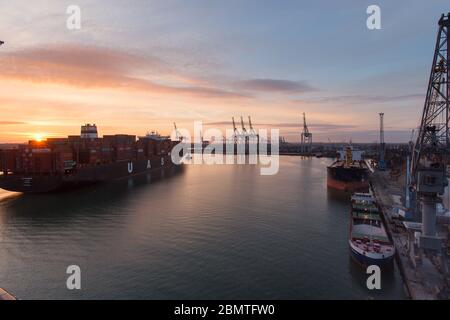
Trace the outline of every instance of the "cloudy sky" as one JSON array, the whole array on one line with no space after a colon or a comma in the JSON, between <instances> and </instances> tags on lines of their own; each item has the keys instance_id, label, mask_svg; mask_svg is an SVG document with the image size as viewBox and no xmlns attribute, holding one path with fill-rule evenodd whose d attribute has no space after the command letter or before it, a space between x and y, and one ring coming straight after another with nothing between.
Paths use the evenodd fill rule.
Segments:
<instances>
[{"instance_id":1,"label":"cloudy sky","mask_svg":"<svg viewBox=\"0 0 450 320\"><path fill-rule=\"evenodd\" d=\"M123 133L140 134L155 129L163 133L170 133L174 120L179 127L191 129L195 120L223 129L230 126L231 117L251 116L256 128L279 128L288 141L299 141L301 114L305 111L315 141L376 141L378 137L378 112L385 112L386 141L391 142L408 141L412 128L417 126L424 99L437 29L437 20L441 13L450 11L450 6L445 1L427 0L366 1L362 0L317 1L199 0L121 1L1 0L2 13L0 20L0 37L5 43L0 49L0 142L22 142L38 134L49 136L63 136L78 133L81 123L97 123L101 134ZM376 4L381 8L381 30L370 30L366 27L367 5ZM68 5L78 5L81 10L81 30L69 30L66 26Z\"/></svg>"}]
</instances>

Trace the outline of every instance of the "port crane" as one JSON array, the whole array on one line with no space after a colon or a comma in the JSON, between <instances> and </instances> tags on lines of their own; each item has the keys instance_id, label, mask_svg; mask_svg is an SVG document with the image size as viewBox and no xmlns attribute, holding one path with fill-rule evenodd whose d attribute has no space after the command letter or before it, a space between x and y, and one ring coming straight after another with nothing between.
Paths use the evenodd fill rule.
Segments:
<instances>
[{"instance_id":1,"label":"port crane","mask_svg":"<svg viewBox=\"0 0 450 320\"><path fill-rule=\"evenodd\" d=\"M175 139L179 141L183 141L184 138L179 131L175 122L173 123L174 125L175 135L176 135Z\"/></svg>"},{"instance_id":2,"label":"port crane","mask_svg":"<svg viewBox=\"0 0 450 320\"><path fill-rule=\"evenodd\" d=\"M240 135L238 130L236 126L234 117L232 117L233 131L234 132L233 137L235 144L238 140Z\"/></svg>"},{"instance_id":3,"label":"port crane","mask_svg":"<svg viewBox=\"0 0 450 320\"><path fill-rule=\"evenodd\" d=\"M241 139L245 142L247 142L248 138L248 133L245 127L243 118L242 116L240 117L241 121L241 129L242 127Z\"/></svg>"},{"instance_id":4,"label":"port crane","mask_svg":"<svg viewBox=\"0 0 450 320\"><path fill-rule=\"evenodd\" d=\"M249 125L249 129L250 127L249 134L252 138L258 138L258 135L254 129L251 121L251 117L249 116L248 115Z\"/></svg>"},{"instance_id":5,"label":"port crane","mask_svg":"<svg viewBox=\"0 0 450 320\"><path fill-rule=\"evenodd\" d=\"M440 252L442 240L436 235L436 206L447 185L446 169L450 152L450 133L449 129L450 113L450 86L449 82L450 76L450 13L440 16L438 24L438 31L433 59L421 121L411 155L410 178L410 189L415 199L414 210L421 210L422 218L422 231L418 246L426 251Z\"/></svg>"},{"instance_id":6,"label":"port crane","mask_svg":"<svg viewBox=\"0 0 450 320\"><path fill-rule=\"evenodd\" d=\"M303 130L301 134L301 153L310 153L312 149L312 134L309 130L307 126L305 113L303 113Z\"/></svg>"},{"instance_id":7,"label":"port crane","mask_svg":"<svg viewBox=\"0 0 450 320\"><path fill-rule=\"evenodd\" d=\"M380 136L379 155L379 159L378 166L379 170L384 170L386 169L385 156L385 151L384 130L384 113L379 113L380 121Z\"/></svg>"}]
</instances>

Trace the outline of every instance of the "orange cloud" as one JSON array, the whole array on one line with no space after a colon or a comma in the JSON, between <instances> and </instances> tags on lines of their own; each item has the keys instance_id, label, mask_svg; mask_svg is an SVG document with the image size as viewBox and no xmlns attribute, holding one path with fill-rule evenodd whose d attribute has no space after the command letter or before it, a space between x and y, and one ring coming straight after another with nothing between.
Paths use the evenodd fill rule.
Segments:
<instances>
[{"instance_id":1,"label":"orange cloud","mask_svg":"<svg viewBox=\"0 0 450 320\"><path fill-rule=\"evenodd\" d=\"M85 88L118 88L143 91L161 94L178 94L206 98L227 98L236 99L249 98L249 96L235 91L226 90L212 86L196 86L188 85L184 83L203 83L184 75L178 74L170 68L168 64L159 58L151 57L145 57L111 49L95 47L86 47L58 46L58 47L26 49L6 54L0 59L3 67L0 79L11 79L36 83L53 83ZM136 75L144 73L156 76L167 75L168 79L182 81L171 85L159 83Z\"/></svg>"}]
</instances>

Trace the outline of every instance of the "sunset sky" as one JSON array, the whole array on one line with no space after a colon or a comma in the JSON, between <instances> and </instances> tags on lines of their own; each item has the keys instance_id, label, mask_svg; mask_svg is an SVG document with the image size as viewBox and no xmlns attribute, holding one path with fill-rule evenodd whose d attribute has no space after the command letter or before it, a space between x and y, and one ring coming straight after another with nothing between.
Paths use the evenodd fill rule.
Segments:
<instances>
[{"instance_id":1,"label":"sunset sky","mask_svg":"<svg viewBox=\"0 0 450 320\"><path fill-rule=\"evenodd\" d=\"M424 99L437 29L437 20L441 13L450 11L447 1L371 1L355 0L329 1L185 0L137 1L21 0L9 1L1 0L0 37L5 43L0 49L0 142L23 142L39 134L46 136L64 136L78 133L81 123L97 123L100 134L126 133L139 135L155 129L166 135L171 132L174 120L180 127L191 129L195 120L223 129L230 126L231 117L251 116L256 128L279 128L288 141L299 141L301 114L305 111L315 141L336 141L373 142L378 139L378 112L385 112L386 142L407 142L412 128L417 126ZM370 31L366 26L366 7L375 3L381 7L382 29ZM69 5L78 5L81 9L81 30L66 29L66 10Z\"/></svg>"}]
</instances>

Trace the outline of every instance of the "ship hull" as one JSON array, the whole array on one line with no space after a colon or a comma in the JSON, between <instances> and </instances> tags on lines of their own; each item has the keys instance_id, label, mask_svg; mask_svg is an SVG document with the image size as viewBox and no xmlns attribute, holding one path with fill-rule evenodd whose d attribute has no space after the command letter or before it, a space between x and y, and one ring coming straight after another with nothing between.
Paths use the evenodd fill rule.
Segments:
<instances>
[{"instance_id":1,"label":"ship hull","mask_svg":"<svg viewBox=\"0 0 450 320\"><path fill-rule=\"evenodd\" d=\"M357 247L353 245L352 241L350 239L349 244L352 259L357 263L362 266L366 267L372 265L376 265L382 268L389 268L393 266L394 256L394 252L390 255L386 256L382 256L381 254L366 253L360 252Z\"/></svg>"},{"instance_id":2,"label":"ship hull","mask_svg":"<svg viewBox=\"0 0 450 320\"><path fill-rule=\"evenodd\" d=\"M327 167L327 186L334 189L351 192L362 191L368 191L369 187L369 181L368 177L369 171L365 168L355 168L353 167L349 168L333 166Z\"/></svg>"},{"instance_id":3,"label":"ship hull","mask_svg":"<svg viewBox=\"0 0 450 320\"><path fill-rule=\"evenodd\" d=\"M50 192L77 187L119 179L125 178L152 172L169 168L174 166L170 156L158 157L158 158L127 161L120 161L112 163L78 168L75 172L68 174L51 174L47 175L25 174L12 174L0 176L0 188L10 191L28 193L41 193Z\"/></svg>"},{"instance_id":4,"label":"ship hull","mask_svg":"<svg viewBox=\"0 0 450 320\"><path fill-rule=\"evenodd\" d=\"M366 267L371 265L375 265L387 268L392 266L395 253L395 249L385 230L379 209L376 204L375 199L372 194L368 193L363 194L359 193L355 193L351 199L350 222L350 226L348 243L352 259L359 264Z\"/></svg>"}]
</instances>

